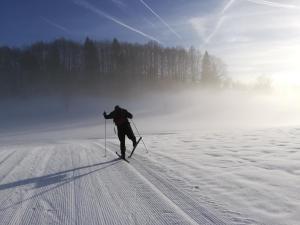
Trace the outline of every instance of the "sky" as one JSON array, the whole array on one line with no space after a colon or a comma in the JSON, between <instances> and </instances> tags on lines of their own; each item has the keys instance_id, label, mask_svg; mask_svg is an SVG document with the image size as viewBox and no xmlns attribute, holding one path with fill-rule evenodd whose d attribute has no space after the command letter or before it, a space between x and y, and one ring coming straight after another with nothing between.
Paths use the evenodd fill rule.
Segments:
<instances>
[{"instance_id":1,"label":"sky","mask_svg":"<svg viewBox=\"0 0 300 225\"><path fill-rule=\"evenodd\" d=\"M294 0L25 0L0 0L0 46L4 45L22 47L41 40L50 41L56 38L64 37L72 40L83 41L87 36L96 40L109 40L115 37L123 41L144 43L153 40L164 46L182 46L187 48L193 45L203 52L207 50L223 59L227 67L228 75L234 79L243 81L253 81L259 76L268 76L277 84L300 84L300 22L300 0Z\"/></svg>"}]
</instances>

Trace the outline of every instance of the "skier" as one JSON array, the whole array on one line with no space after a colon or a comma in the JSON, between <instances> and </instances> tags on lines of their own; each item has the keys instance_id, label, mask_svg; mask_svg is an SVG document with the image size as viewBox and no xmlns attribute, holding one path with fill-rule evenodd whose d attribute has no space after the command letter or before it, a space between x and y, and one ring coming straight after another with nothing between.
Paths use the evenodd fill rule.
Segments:
<instances>
[{"instance_id":1,"label":"skier","mask_svg":"<svg viewBox=\"0 0 300 225\"><path fill-rule=\"evenodd\" d=\"M127 111L127 110L122 108L117 105L116 105L114 109L115 110L108 114L104 111L103 115L105 119L113 119L113 120L117 127L118 133L118 137L120 141L121 158L125 160L125 153L126 149L125 142L125 134L131 140L133 144L134 149L137 144L136 138L129 123L128 118L132 119L133 118L132 114Z\"/></svg>"}]
</instances>

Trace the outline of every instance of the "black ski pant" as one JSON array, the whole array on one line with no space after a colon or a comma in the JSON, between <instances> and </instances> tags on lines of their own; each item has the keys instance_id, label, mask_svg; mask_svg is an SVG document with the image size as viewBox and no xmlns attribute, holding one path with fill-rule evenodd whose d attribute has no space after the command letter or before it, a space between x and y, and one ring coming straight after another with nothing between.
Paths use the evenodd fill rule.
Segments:
<instances>
[{"instance_id":1,"label":"black ski pant","mask_svg":"<svg viewBox=\"0 0 300 225\"><path fill-rule=\"evenodd\" d=\"M117 127L118 131L118 137L120 141L120 144L121 156L125 158L125 153L126 149L125 142L125 134L133 143L134 146L136 142L136 138L133 132L129 122L127 122Z\"/></svg>"}]
</instances>

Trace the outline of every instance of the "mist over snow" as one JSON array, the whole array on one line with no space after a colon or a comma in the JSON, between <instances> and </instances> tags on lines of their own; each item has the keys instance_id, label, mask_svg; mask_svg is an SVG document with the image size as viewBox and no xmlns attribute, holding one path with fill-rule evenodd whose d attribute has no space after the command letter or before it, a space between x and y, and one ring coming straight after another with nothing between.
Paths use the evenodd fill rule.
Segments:
<instances>
[{"instance_id":1,"label":"mist over snow","mask_svg":"<svg viewBox=\"0 0 300 225\"><path fill-rule=\"evenodd\" d=\"M116 104L129 110L134 116L134 120L139 126L143 133L180 131L190 130L224 130L224 129L289 126L297 126L300 122L299 114L300 110L300 106L297 104L298 96L279 93L259 93L252 91L222 90L185 90L181 88L167 91L159 90L142 94L134 94L116 97L78 96L67 97L55 96L7 98L1 100L1 110L0 115L1 125L0 132L4 133L17 131L21 132L28 129L39 130L47 130L56 129L63 130L71 136L75 128L90 127L95 129L85 134L88 135L101 136L103 133L103 128L104 120L102 114L104 111L111 112ZM112 131L113 123L108 120L109 132Z\"/></svg>"}]
</instances>

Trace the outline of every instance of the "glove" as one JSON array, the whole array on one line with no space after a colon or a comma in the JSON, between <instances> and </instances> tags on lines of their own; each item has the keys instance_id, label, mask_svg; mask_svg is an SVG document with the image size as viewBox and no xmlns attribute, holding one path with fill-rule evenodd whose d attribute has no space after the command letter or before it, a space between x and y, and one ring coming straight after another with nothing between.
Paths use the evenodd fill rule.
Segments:
<instances>
[{"instance_id":1,"label":"glove","mask_svg":"<svg viewBox=\"0 0 300 225\"><path fill-rule=\"evenodd\" d=\"M107 115L105 111L103 113L104 118L106 118Z\"/></svg>"}]
</instances>

